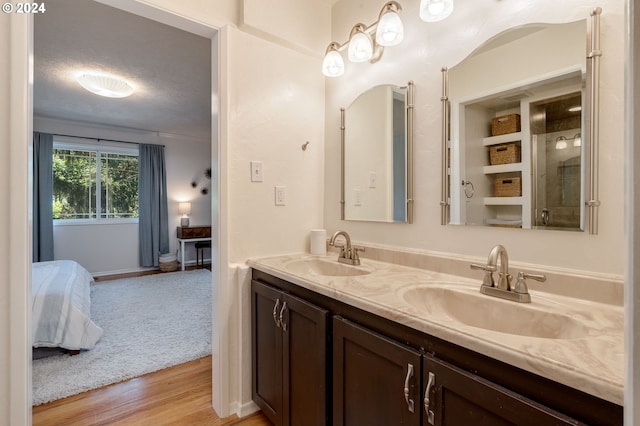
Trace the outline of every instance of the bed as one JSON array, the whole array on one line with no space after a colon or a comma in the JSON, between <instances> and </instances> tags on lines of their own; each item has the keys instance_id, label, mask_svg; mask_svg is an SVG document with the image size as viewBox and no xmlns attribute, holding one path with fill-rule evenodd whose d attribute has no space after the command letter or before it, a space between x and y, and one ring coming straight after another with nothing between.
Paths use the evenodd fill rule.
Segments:
<instances>
[{"instance_id":1,"label":"bed","mask_svg":"<svg viewBox=\"0 0 640 426\"><path fill-rule=\"evenodd\" d=\"M73 351L92 349L103 334L103 330L92 321L90 313L90 285L94 280L87 270L75 261L61 260L56 261L32 263L32 339L34 348L48 347L53 348L61 348Z\"/></svg>"}]
</instances>

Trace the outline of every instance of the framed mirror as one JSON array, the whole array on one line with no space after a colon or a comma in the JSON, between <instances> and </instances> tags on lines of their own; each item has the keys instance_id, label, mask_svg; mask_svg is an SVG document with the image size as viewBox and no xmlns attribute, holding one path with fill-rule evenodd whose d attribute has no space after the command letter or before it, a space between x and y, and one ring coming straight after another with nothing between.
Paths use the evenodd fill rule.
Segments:
<instances>
[{"instance_id":1,"label":"framed mirror","mask_svg":"<svg viewBox=\"0 0 640 426\"><path fill-rule=\"evenodd\" d=\"M597 86L598 70L592 60L600 55L597 33L598 21L589 30L587 20L561 24L531 24L510 29L487 41L452 69L443 68L443 155L442 224L498 226L527 229L585 230L589 218L589 231L597 234ZM596 9L593 15L599 16L600 10Z\"/></svg>"},{"instance_id":2,"label":"framed mirror","mask_svg":"<svg viewBox=\"0 0 640 426\"><path fill-rule=\"evenodd\" d=\"M413 223L413 96L414 84L410 81L406 86L382 85L371 88L358 96L348 108L341 108L341 220Z\"/></svg>"}]
</instances>

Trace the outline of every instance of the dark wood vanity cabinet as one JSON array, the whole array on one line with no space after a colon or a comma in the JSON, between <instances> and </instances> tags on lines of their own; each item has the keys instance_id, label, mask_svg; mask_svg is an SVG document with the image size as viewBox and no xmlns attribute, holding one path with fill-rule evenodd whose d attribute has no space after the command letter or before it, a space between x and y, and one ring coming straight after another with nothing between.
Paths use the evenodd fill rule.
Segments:
<instances>
[{"instance_id":1,"label":"dark wood vanity cabinet","mask_svg":"<svg viewBox=\"0 0 640 426\"><path fill-rule=\"evenodd\" d=\"M421 354L417 351L369 330L340 317L334 317L332 322L333 328L333 426L355 426L420 425L420 398Z\"/></svg>"},{"instance_id":2,"label":"dark wood vanity cabinet","mask_svg":"<svg viewBox=\"0 0 640 426\"><path fill-rule=\"evenodd\" d=\"M253 389L254 400L275 425L342 425L346 426L407 425L439 426L480 425L597 425L610 426L623 424L623 408L617 405L467 349L354 307L254 269L252 285Z\"/></svg>"},{"instance_id":3,"label":"dark wood vanity cabinet","mask_svg":"<svg viewBox=\"0 0 640 426\"><path fill-rule=\"evenodd\" d=\"M327 332L328 312L301 299L252 280L252 350L253 372L252 377L253 399L270 421L277 425L300 425L319 426L328 424L327 393L328 380L327 375Z\"/></svg>"},{"instance_id":4,"label":"dark wood vanity cabinet","mask_svg":"<svg viewBox=\"0 0 640 426\"><path fill-rule=\"evenodd\" d=\"M585 423L572 419L496 384L429 355L423 357L423 406L423 426L456 426L460 425L493 426L582 425Z\"/></svg>"}]
</instances>

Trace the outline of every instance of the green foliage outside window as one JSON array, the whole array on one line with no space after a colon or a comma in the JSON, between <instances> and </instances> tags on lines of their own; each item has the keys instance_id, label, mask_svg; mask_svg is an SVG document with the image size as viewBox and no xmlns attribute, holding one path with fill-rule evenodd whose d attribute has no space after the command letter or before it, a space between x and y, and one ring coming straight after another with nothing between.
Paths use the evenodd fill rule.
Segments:
<instances>
[{"instance_id":1,"label":"green foliage outside window","mask_svg":"<svg viewBox=\"0 0 640 426\"><path fill-rule=\"evenodd\" d=\"M54 149L53 160L53 219L91 219L138 218L138 156L109 153L97 151L65 149ZM99 191L100 197L95 196Z\"/></svg>"}]
</instances>

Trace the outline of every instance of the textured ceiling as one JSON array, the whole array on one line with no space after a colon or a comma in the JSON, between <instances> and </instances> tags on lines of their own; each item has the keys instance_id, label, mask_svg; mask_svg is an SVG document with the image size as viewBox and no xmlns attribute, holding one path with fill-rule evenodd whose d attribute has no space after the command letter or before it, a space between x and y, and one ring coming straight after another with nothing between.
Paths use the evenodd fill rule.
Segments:
<instances>
[{"instance_id":1,"label":"textured ceiling","mask_svg":"<svg viewBox=\"0 0 640 426\"><path fill-rule=\"evenodd\" d=\"M206 139L210 138L211 96L211 40L91 1L63 0L47 0L47 13L35 15L34 42L34 116L46 117ZM130 97L120 99L104 98L85 91L74 79L74 74L82 70L95 70L112 73L126 78L138 88Z\"/></svg>"}]
</instances>

